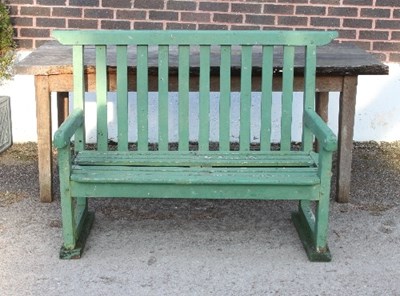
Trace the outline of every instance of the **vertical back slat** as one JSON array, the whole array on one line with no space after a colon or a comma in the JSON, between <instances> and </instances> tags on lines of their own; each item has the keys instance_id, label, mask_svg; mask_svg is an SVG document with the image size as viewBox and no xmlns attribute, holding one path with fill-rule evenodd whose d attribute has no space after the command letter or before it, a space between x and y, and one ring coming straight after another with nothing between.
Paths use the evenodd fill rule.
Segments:
<instances>
[{"instance_id":1,"label":"vertical back slat","mask_svg":"<svg viewBox=\"0 0 400 296\"><path fill-rule=\"evenodd\" d=\"M138 45L137 48L137 107L138 138L138 151L148 151L148 45Z\"/></svg>"},{"instance_id":2,"label":"vertical back slat","mask_svg":"<svg viewBox=\"0 0 400 296\"><path fill-rule=\"evenodd\" d=\"M127 46L117 46L117 113L118 135L118 151L128 151L128 78L127 55Z\"/></svg>"},{"instance_id":3,"label":"vertical back slat","mask_svg":"<svg viewBox=\"0 0 400 296\"><path fill-rule=\"evenodd\" d=\"M282 94L282 102L281 125L281 151L287 151L291 150L291 136L292 114L293 88L294 72L294 47L290 46L284 46L283 57L283 71Z\"/></svg>"},{"instance_id":4,"label":"vertical back slat","mask_svg":"<svg viewBox=\"0 0 400 296\"><path fill-rule=\"evenodd\" d=\"M167 151L169 139L168 138L168 102L169 98L168 93L168 81L169 53L169 47L165 45L161 45L158 49L158 106L158 116L159 120L158 125L159 138L158 145L158 151Z\"/></svg>"},{"instance_id":5,"label":"vertical back slat","mask_svg":"<svg viewBox=\"0 0 400 296\"><path fill-rule=\"evenodd\" d=\"M199 107L199 151L205 151L209 150L210 126L210 68L210 46L200 46L200 66Z\"/></svg>"},{"instance_id":6,"label":"vertical back slat","mask_svg":"<svg viewBox=\"0 0 400 296\"><path fill-rule=\"evenodd\" d=\"M178 46L179 63L178 78L179 116L179 151L189 151L189 66L190 62L189 61L190 47L185 45Z\"/></svg>"},{"instance_id":7,"label":"vertical back slat","mask_svg":"<svg viewBox=\"0 0 400 296\"><path fill-rule=\"evenodd\" d=\"M231 46L221 46L221 54L220 77L220 87L219 110L219 150L224 151L230 151L230 123L231 89Z\"/></svg>"},{"instance_id":8,"label":"vertical back slat","mask_svg":"<svg viewBox=\"0 0 400 296\"><path fill-rule=\"evenodd\" d=\"M271 149L271 128L272 120L271 116L272 98L273 69L273 46L263 46L262 71L262 82L261 89L262 93L261 98L261 117L260 140L260 151L267 151Z\"/></svg>"},{"instance_id":9,"label":"vertical back slat","mask_svg":"<svg viewBox=\"0 0 400 296\"><path fill-rule=\"evenodd\" d=\"M169 54L169 49L168 45L160 45L158 48L158 151L168 151L168 76Z\"/></svg>"},{"instance_id":10,"label":"vertical back slat","mask_svg":"<svg viewBox=\"0 0 400 296\"><path fill-rule=\"evenodd\" d=\"M102 45L96 45L96 87L97 109L97 149L100 151L108 151L108 137L107 114L107 53L106 46Z\"/></svg>"},{"instance_id":11,"label":"vertical back slat","mask_svg":"<svg viewBox=\"0 0 400 296\"><path fill-rule=\"evenodd\" d=\"M305 54L304 84L304 110L309 109L314 110L315 98L315 75L316 67L316 46L310 45L306 47ZM303 125L303 138L302 136L303 150L308 151L312 150L313 142L313 136L311 131Z\"/></svg>"},{"instance_id":12,"label":"vertical back slat","mask_svg":"<svg viewBox=\"0 0 400 296\"><path fill-rule=\"evenodd\" d=\"M251 99L252 59L252 46L244 45L246 46L242 46L241 65L241 76L240 99L240 140L240 151L250 151L250 140L251 118L250 114L251 106Z\"/></svg>"},{"instance_id":13,"label":"vertical back slat","mask_svg":"<svg viewBox=\"0 0 400 296\"><path fill-rule=\"evenodd\" d=\"M73 48L73 65L74 73L73 71L74 94L74 99L73 103L75 109L79 109L83 110L86 108L84 107L85 103L84 101L85 95L85 91L84 68L84 47L76 44ZM75 134L75 150L80 151L84 150L85 144L85 130L84 125L82 127L78 128Z\"/></svg>"}]
</instances>

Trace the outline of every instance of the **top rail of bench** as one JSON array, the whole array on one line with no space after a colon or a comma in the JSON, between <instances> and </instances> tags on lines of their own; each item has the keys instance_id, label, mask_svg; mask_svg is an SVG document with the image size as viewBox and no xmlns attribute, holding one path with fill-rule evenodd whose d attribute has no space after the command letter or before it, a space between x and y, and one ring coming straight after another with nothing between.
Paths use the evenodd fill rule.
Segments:
<instances>
[{"instance_id":1,"label":"top rail of bench","mask_svg":"<svg viewBox=\"0 0 400 296\"><path fill-rule=\"evenodd\" d=\"M243 31L209 31L205 30L191 31L151 31L145 30L141 31L115 30L104 31L82 30L60 31L54 30L52 35L56 38L63 44L68 45L91 45L95 44L110 45L210 45L287 45L291 46L312 45L318 46L327 44L339 34L335 31L328 32L324 31Z\"/></svg>"}]
</instances>

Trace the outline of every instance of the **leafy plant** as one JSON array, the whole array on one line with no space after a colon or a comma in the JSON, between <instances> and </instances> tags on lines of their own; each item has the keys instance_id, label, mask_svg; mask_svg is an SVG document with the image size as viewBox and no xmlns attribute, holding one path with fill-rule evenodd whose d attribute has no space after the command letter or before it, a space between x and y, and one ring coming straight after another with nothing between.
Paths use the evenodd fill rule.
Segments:
<instances>
[{"instance_id":1,"label":"leafy plant","mask_svg":"<svg viewBox=\"0 0 400 296\"><path fill-rule=\"evenodd\" d=\"M5 4L0 3L0 85L4 79L5 80L12 78L12 63L14 59L14 55L15 43L13 39L13 30L9 15L9 11Z\"/></svg>"}]
</instances>

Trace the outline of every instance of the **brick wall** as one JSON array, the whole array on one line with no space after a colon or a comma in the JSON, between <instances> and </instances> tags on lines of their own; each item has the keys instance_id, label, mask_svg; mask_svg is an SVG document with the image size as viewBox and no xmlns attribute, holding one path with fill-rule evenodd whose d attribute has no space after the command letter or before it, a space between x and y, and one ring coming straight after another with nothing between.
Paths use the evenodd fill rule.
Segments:
<instances>
[{"instance_id":1,"label":"brick wall","mask_svg":"<svg viewBox=\"0 0 400 296\"><path fill-rule=\"evenodd\" d=\"M391 62L400 62L400 0L218 0L58 0L5 0L11 11L12 22L15 28L16 39L20 48L35 48L50 38L52 28L113 29L188 29L192 30L203 29L254 29L258 30L277 29L309 29L338 30L340 34L339 41L344 42L352 42L363 48L376 54L382 61Z\"/></svg>"}]
</instances>

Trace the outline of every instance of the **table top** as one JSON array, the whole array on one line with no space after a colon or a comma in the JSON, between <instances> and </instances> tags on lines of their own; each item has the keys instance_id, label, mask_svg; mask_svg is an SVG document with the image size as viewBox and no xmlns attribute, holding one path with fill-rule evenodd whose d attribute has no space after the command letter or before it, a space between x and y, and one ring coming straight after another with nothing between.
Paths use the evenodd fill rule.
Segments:
<instances>
[{"instance_id":1,"label":"table top","mask_svg":"<svg viewBox=\"0 0 400 296\"><path fill-rule=\"evenodd\" d=\"M351 44L343 44L334 42L329 45L318 47L317 52L317 75L384 75L389 73L388 66L381 62L371 54ZM15 69L17 74L42 75L52 75L72 73L72 51L71 47L62 45L56 41L49 41L41 46L16 65ZM256 46L253 48L253 73L261 73L261 48ZM232 72L236 71L240 73L240 47L232 47ZM304 54L301 50L296 50L295 59L295 73L300 74L304 71ZM198 70L199 60L199 50L195 47L191 47L191 60L190 64L192 74ZM85 63L88 69L95 69L94 51L94 47L89 47L85 52ZM219 72L218 67L220 59L218 48L211 48L211 71ZM274 68L277 73L282 69L282 47L276 47L274 54ZM154 47L149 47L149 71L157 68L157 49ZM170 50L169 64L170 72L177 71L177 48L172 47ZM130 47L128 51L128 63L133 69L136 62L135 47ZM115 48L111 47L108 51L108 64L111 68L115 66Z\"/></svg>"}]
</instances>

